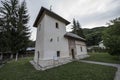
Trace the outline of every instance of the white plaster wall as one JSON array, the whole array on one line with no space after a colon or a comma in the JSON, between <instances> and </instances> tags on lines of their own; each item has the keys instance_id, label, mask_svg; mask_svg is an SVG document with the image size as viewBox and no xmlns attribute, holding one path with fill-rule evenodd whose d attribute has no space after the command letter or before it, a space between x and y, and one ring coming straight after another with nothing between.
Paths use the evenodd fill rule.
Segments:
<instances>
[{"instance_id":1,"label":"white plaster wall","mask_svg":"<svg viewBox=\"0 0 120 80\"><path fill-rule=\"evenodd\" d=\"M37 62L38 58L38 50L39 52L39 60L43 58L44 48L44 22L45 18L43 18L39 24L37 28L37 34L36 39L35 50L34 61Z\"/></svg>"},{"instance_id":2,"label":"white plaster wall","mask_svg":"<svg viewBox=\"0 0 120 80\"><path fill-rule=\"evenodd\" d=\"M75 41L76 47L77 55L80 55L87 54L87 50L85 42L77 41ZM81 52L81 48L82 46L82 50Z\"/></svg>"},{"instance_id":3,"label":"white plaster wall","mask_svg":"<svg viewBox=\"0 0 120 80\"><path fill-rule=\"evenodd\" d=\"M44 59L44 60L53 59L54 55L55 57L57 53L55 52L60 51L60 56L61 58L65 57L69 57L69 52L68 41L65 37L64 39L64 36L66 32L66 28L64 27L67 26L63 23L47 15L45 15L44 19L45 17L44 29L45 33L44 31L44 57L43 55ZM59 29L57 29L55 25L57 21L58 25L59 23ZM52 37L53 41L51 43L50 40ZM59 41L57 41L57 37L59 37Z\"/></svg>"}]
</instances>

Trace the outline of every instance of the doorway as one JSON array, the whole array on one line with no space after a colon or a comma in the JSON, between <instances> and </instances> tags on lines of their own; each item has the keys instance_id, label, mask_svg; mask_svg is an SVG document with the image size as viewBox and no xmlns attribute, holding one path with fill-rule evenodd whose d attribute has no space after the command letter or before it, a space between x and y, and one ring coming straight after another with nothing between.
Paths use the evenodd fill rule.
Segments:
<instances>
[{"instance_id":1,"label":"doorway","mask_svg":"<svg viewBox=\"0 0 120 80\"><path fill-rule=\"evenodd\" d=\"M72 57L72 59L75 59L74 50L75 49L71 49Z\"/></svg>"}]
</instances>

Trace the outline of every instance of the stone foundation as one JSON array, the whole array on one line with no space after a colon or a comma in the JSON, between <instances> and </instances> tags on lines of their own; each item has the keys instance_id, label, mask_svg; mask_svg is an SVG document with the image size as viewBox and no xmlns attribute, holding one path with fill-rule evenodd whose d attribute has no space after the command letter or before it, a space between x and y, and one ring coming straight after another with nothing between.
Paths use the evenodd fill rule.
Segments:
<instances>
[{"instance_id":1,"label":"stone foundation","mask_svg":"<svg viewBox=\"0 0 120 80\"><path fill-rule=\"evenodd\" d=\"M60 58L57 60L52 60L54 59L48 60L39 60L39 64L35 63L37 62L31 61L29 62L34 66L36 70L44 70L48 69L59 66L65 64L66 64L73 61L74 60L70 57L65 57L67 58ZM81 54L83 55L79 55L75 56L76 59L75 60L83 59L84 58L89 57L89 55L85 54Z\"/></svg>"},{"instance_id":2,"label":"stone foundation","mask_svg":"<svg viewBox=\"0 0 120 80\"><path fill-rule=\"evenodd\" d=\"M48 69L62 65L68 63L72 61L73 60L69 57L65 58L60 58L57 60L52 60L54 59L48 60L41 60L40 59L39 64L35 63L34 61L30 61L30 63L34 66L36 70L44 70Z\"/></svg>"},{"instance_id":3,"label":"stone foundation","mask_svg":"<svg viewBox=\"0 0 120 80\"><path fill-rule=\"evenodd\" d=\"M80 54L82 55L78 55L77 54L76 59L80 60L78 59L83 59L89 57L89 55L87 54Z\"/></svg>"}]
</instances>

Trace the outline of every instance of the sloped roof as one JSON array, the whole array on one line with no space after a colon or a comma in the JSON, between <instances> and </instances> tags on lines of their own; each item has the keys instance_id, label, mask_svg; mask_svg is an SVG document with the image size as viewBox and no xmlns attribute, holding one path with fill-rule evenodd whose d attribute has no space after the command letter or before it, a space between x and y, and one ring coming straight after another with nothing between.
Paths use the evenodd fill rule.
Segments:
<instances>
[{"instance_id":1,"label":"sloped roof","mask_svg":"<svg viewBox=\"0 0 120 80\"><path fill-rule=\"evenodd\" d=\"M42 17L43 14L46 14L64 23L65 23L67 26L70 22L66 20L60 16L53 12L43 7L41 7L40 11L35 21L33 26L36 27L37 27L39 22Z\"/></svg>"},{"instance_id":2,"label":"sloped roof","mask_svg":"<svg viewBox=\"0 0 120 80\"><path fill-rule=\"evenodd\" d=\"M87 40L73 33L68 32L63 36L65 37L77 40L84 41L85 42Z\"/></svg>"}]
</instances>

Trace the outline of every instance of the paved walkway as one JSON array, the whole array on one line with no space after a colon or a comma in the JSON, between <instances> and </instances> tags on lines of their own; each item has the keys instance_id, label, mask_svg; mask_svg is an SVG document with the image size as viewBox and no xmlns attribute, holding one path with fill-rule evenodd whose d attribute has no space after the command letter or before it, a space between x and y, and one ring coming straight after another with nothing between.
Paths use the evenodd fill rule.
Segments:
<instances>
[{"instance_id":1,"label":"paved walkway","mask_svg":"<svg viewBox=\"0 0 120 80\"><path fill-rule=\"evenodd\" d=\"M120 80L120 64L116 64L108 63L101 62L91 61L84 60L80 60L80 62L91 63L92 64L96 64L108 66L116 67L118 69L115 76L114 80Z\"/></svg>"}]
</instances>

